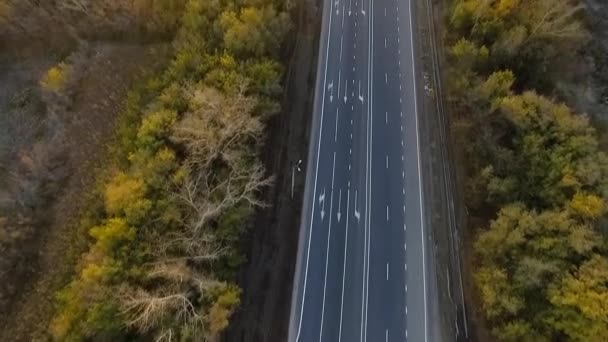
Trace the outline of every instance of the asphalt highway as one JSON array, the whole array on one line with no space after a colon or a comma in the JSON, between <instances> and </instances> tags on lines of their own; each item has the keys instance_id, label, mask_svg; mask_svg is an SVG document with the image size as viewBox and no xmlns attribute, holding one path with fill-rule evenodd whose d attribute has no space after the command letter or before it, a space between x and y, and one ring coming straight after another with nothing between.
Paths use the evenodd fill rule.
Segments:
<instances>
[{"instance_id":1,"label":"asphalt highway","mask_svg":"<svg viewBox=\"0 0 608 342\"><path fill-rule=\"evenodd\" d=\"M417 73L411 0L325 0L324 4L314 109L300 235L289 330L289 341L433 341L429 320L427 238L424 216L419 128Z\"/></svg>"}]
</instances>

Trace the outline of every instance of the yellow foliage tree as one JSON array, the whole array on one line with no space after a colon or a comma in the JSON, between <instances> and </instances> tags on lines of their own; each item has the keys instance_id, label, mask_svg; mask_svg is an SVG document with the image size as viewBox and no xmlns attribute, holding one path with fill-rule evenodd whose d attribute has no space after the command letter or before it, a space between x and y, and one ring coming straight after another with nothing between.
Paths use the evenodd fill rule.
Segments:
<instances>
[{"instance_id":1,"label":"yellow foliage tree","mask_svg":"<svg viewBox=\"0 0 608 342\"><path fill-rule=\"evenodd\" d=\"M146 192L146 187L144 181L139 178L134 178L126 174L121 172L114 177L106 187L105 192L105 206L109 214L114 215L125 215L127 222L136 223L143 218L151 207L151 201L145 198Z\"/></svg>"},{"instance_id":2,"label":"yellow foliage tree","mask_svg":"<svg viewBox=\"0 0 608 342\"><path fill-rule=\"evenodd\" d=\"M233 312L240 302L240 291L238 287L234 286L227 286L218 297L217 299L209 311L207 319L209 326L209 332L211 336L216 336L224 330L229 325L229 319Z\"/></svg>"},{"instance_id":3,"label":"yellow foliage tree","mask_svg":"<svg viewBox=\"0 0 608 342\"><path fill-rule=\"evenodd\" d=\"M593 219L597 219L601 217L605 212L605 204L604 200L597 196L592 194L587 194L579 192L574 195L571 201L569 207L577 214L584 218Z\"/></svg>"},{"instance_id":4,"label":"yellow foliage tree","mask_svg":"<svg viewBox=\"0 0 608 342\"><path fill-rule=\"evenodd\" d=\"M40 84L44 90L54 92L58 92L63 90L66 85L70 75L71 71L71 67L68 65L62 62L51 68L47 71L40 82Z\"/></svg>"},{"instance_id":5,"label":"yellow foliage tree","mask_svg":"<svg viewBox=\"0 0 608 342\"><path fill-rule=\"evenodd\" d=\"M576 273L567 275L560 284L549 291L549 298L552 303L556 307L548 321L554 328L566 334L571 341L590 342L596 342L605 341L608 334L608 261L604 256L595 255L582 265Z\"/></svg>"},{"instance_id":6,"label":"yellow foliage tree","mask_svg":"<svg viewBox=\"0 0 608 342\"><path fill-rule=\"evenodd\" d=\"M119 218L112 218L104 224L100 226L94 227L90 230L90 235L96 239L96 248L99 248L106 253L109 253L121 244L127 241L131 241L135 236L135 229L129 226L125 219Z\"/></svg>"}]
</instances>

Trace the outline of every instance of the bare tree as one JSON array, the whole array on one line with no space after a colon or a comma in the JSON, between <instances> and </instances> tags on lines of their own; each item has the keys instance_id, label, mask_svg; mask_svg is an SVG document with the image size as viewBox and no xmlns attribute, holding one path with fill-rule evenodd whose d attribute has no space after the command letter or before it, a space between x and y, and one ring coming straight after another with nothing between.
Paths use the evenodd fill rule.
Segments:
<instances>
[{"instance_id":1,"label":"bare tree","mask_svg":"<svg viewBox=\"0 0 608 342\"><path fill-rule=\"evenodd\" d=\"M174 262L165 262L154 265L148 273L148 279L154 284L161 284L150 289L126 287L121 290L120 296L122 313L127 317L127 324L143 332L157 331L157 341L171 341L178 336L173 327L163 324L165 320L174 319L178 320L183 328L205 331L205 310L199 305L198 300L208 291L213 288L223 286L223 283L216 281L209 277L192 270L183 260Z\"/></svg>"},{"instance_id":2,"label":"bare tree","mask_svg":"<svg viewBox=\"0 0 608 342\"><path fill-rule=\"evenodd\" d=\"M192 232L200 232L210 220L216 217L226 209L244 201L253 206L263 206L264 202L256 197L259 190L272 184L272 178L265 178L265 171L261 164L257 163L250 167L231 167L227 176L223 179L218 180L211 169L203 169L193 175L188 173L181 187L175 194L176 198L190 209L189 221L187 225Z\"/></svg>"},{"instance_id":3,"label":"bare tree","mask_svg":"<svg viewBox=\"0 0 608 342\"><path fill-rule=\"evenodd\" d=\"M198 167L206 167L214 158L223 153L229 153L235 150L237 144L245 144L252 140L256 143L260 141L263 131L263 125L259 117L252 115L253 110L257 103L257 98L245 95L247 85L243 80L238 91L234 96L229 97L210 87L197 87L189 91L192 110L184 115L183 119L175 126L173 137L174 141L183 145L188 149L190 162Z\"/></svg>"},{"instance_id":4,"label":"bare tree","mask_svg":"<svg viewBox=\"0 0 608 342\"><path fill-rule=\"evenodd\" d=\"M521 11L523 15L528 17L527 20L530 25L529 34L526 42L544 38L557 39L580 39L585 37L585 31L581 23L575 16L585 7L581 4L575 5L570 1L558 0L537 0L528 2Z\"/></svg>"},{"instance_id":5,"label":"bare tree","mask_svg":"<svg viewBox=\"0 0 608 342\"><path fill-rule=\"evenodd\" d=\"M182 249L195 258L202 254L208 261L210 256L221 254L221 248L211 246L210 230L206 229L209 222L236 204L244 202L252 206L261 206L265 204L258 198L259 190L272 184L272 179L265 176L265 169L249 151L250 147L245 144L249 140L255 143L261 139L263 126L259 118L255 117L252 113L257 101L245 95L247 82L243 82L237 93L230 98L209 87L197 88L190 91L190 102L193 108L176 126L172 140L185 146L188 156L185 163L185 176L174 192L175 199L185 207L184 228L182 235L169 241L182 243Z\"/></svg>"},{"instance_id":6,"label":"bare tree","mask_svg":"<svg viewBox=\"0 0 608 342\"><path fill-rule=\"evenodd\" d=\"M173 341L185 331L195 329L202 332L200 337L205 340L212 338L206 322L207 308L199 302L213 288L221 288L227 286L205 271L210 263L225 255L228 249L217 240L214 233L214 221L231 208L243 203L252 206L263 206L264 202L259 199L259 190L272 184L272 178L266 177L264 168L250 145L260 143L264 124L252 113L258 101L245 95L246 87L244 81L236 95L230 97L208 87L199 87L189 90L191 109L174 128L173 141L183 146L187 156L182 166L184 173L172 188L173 198L182 208L181 226L162 236L153 236L154 232L147 238L155 244L152 254L153 260L147 264L147 280L144 288L126 288L121 296L122 309L130 325L144 332L155 331L158 341Z\"/></svg>"}]
</instances>

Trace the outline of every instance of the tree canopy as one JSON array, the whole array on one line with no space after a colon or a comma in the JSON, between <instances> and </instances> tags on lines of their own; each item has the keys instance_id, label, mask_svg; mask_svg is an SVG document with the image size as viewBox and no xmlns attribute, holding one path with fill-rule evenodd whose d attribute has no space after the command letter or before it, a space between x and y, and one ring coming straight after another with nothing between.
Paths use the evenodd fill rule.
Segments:
<instances>
[{"instance_id":1,"label":"tree canopy","mask_svg":"<svg viewBox=\"0 0 608 342\"><path fill-rule=\"evenodd\" d=\"M280 82L283 67L276 58L285 34L290 28L287 14L280 5L267 0L245 1L211 1L189 0L182 6L183 12L173 44L174 57L162 74L153 77L143 89L130 94L124 115L129 124L119 128L119 163L109 168L101 195L104 216L94 226L87 226L93 243L82 259L74 279L59 295L59 308L50 329L55 339L65 341L98 340L120 340L137 336L151 337L159 341L195 341L216 339L227 326L231 316L239 304L241 291L234 282L234 273L243 260L239 242L255 208L263 205L259 193L272 183L258 156L263 140L266 118L276 112L282 88ZM161 1L158 6L168 6L170 2Z\"/></svg>"},{"instance_id":2,"label":"tree canopy","mask_svg":"<svg viewBox=\"0 0 608 342\"><path fill-rule=\"evenodd\" d=\"M564 79L563 70L585 42L587 34L579 17L582 6L578 1L544 0L461 0L452 2L447 43L449 56L448 93L455 122L453 129L466 161L466 203L475 222L481 222L481 227L474 227L476 265L473 278L480 295L482 311L494 336L503 341L604 341L608 333L605 298L608 294L606 276L608 238L605 233L606 203L608 196L608 157L599 145L598 134L585 114L578 113L556 100L552 91L557 80Z\"/></svg>"}]
</instances>

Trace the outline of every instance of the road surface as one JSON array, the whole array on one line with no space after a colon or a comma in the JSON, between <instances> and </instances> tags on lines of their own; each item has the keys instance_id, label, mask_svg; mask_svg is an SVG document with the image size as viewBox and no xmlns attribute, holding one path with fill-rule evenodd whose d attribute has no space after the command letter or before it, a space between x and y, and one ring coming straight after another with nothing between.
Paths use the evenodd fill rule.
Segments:
<instances>
[{"instance_id":1,"label":"road surface","mask_svg":"<svg viewBox=\"0 0 608 342\"><path fill-rule=\"evenodd\" d=\"M424 217L418 113L418 88L416 77L413 4L408 0L326 0L324 4L311 141L307 167L307 176L289 330L289 341L435 341L429 321L427 254L428 242Z\"/></svg>"}]
</instances>

